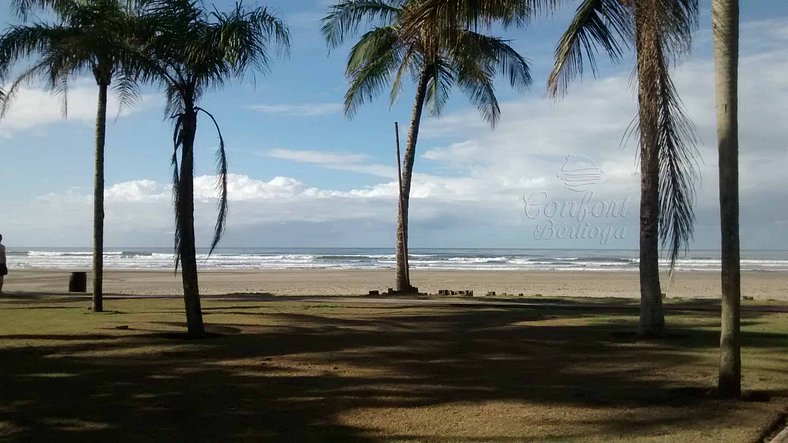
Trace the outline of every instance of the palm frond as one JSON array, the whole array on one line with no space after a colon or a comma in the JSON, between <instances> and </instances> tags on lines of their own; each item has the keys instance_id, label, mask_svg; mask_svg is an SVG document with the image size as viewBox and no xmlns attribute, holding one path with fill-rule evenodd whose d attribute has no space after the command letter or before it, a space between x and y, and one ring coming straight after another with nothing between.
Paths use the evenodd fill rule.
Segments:
<instances>
[{"instance_id":1,"label":"palm frond","mask_svg":"<svg viewBox=\"0 0 788 443\"><path fill-rule=\"evenodd\" d=\"M251 64L260 72L267 72L270 64L269 50L272 42L275 50L281 55L285 55L289 51L290 41L289 30L283 21L269 13L266 8L260 8L250 11L244 10L241 4L237 4L231 12L213 12L216 22L211 24L206 28L205 42L208 47L202 48L209 60L220 54L234 74L243 74Z\"/></svg>"},{"instance_id":2,"label":"palm frond","mask_svg":"<svg viewBox=\"0 0 788 443\"><path fill-rule=\"evenodd\" d=\"M484 120L494 128L500 118L500 108L496 97L493 79L501 72L507 77L512 88L516 90L523 90L529 86L531 82L530 70L527 61L521 56L503 40L468 31L459 38L459 49L454 57L458 64L458 83L461 88L476 106Z\"/></svg>"},{"instance_id":3,"label":"palm frond","mask_svg":"<svg viewBox=\"0 0 788 443\"><path fill-rule=\"evenodd\" d=\"M11 27L0 39L0 65L7 69L19 60L32 58L38 60L35 69L26 71L23 75L29 78L36 77L45 81L47 89L62 97L63 112L67 113L68 100L67 89L70 77L92 73L99 84L111 84L113 75L118 74L120 79L115 88L121 99L121 106L130 106L139 95L138 88L134 83L144 56L135 47L144 38L138 14L141 1L123 0L105 0L94 2L71 0L17 0L13 3L19 14L26 15L39 9L56 13L57 24L39 22Z\"/></svg>"},{"instance_id":4,"label":"palm frond","mask_svg":"<svg viewBox=\"0 0 788 443\"><path fill-rule=\"evenodd\" d=\"M603 49L613 61L619 61L625 49L631 47L634 36L634 19L631 8L619 0L584 0L578 8L568 29L561 38L555 50L555 62L547 83L548 94L556 97L565 93L569 82L574 78L583 74L587 64L595 76L597 71L596 58L597 47Z\"/></svg>"},{"instance_id":5,"label":"palm frond","mask_svg":"<svg viewBox=\"0 0 788 443\"><path fill-rule=\"evenodd\" d=\"M59 17L68 17L73 14L79 5L73 0L11 0L11 8L18 17L25 21L29 20L32 14L38 11L44 11L49 10L54 11Z\"/></svg>"},{"instance_id":6,"label":"palm frond","mask_svg":"<svg viewBox=\"0 0 788 443\"><path fill-rule=\"evenodd\" d=\"M366 33L352 49L348 59L346 75L350 81L350 86L345 96L345 113L349 116L353 116L359 107L370 100L382 90L401 65L405 51L400 47L397 32L393 27L374 28Z\"/></svg>"},{"instance_id":7,"label":"palm frond","mask_svg":"<svg viewBox=\"0 0 788 443\"><path fill-rule=\"evenodd\" d=\"M692 35L698 26L698 17L699 13L698 0L654 0L654 12L662 33L662 39L663 51L673 59L677 59L691 51Z\"/></svg>"},{"instance_id":8,"label":"palm frond","mask_svg":"<svg viewBox=\"0 0 788 443\"><path fill-rule=\"evenodd\" d=\"M494 78L498 75L505 75L513 89L523 91L532 81L527 61L502 39L471 31L476 25L468 22L463 14L473 10L481 20L517 21L528 17L537 9L553 9L560 0L420 0L416 1L354 0L342 0L324 20L324 34L331 47L341 43L347 36L356 32L365 21L378 24L362 35L349 54L346 70L349 86L345 99L345 113L352 117L360 106L369 101L391 81L390 103L394 103L399 95L405 73L410 71L416 79L427 69L426 105L433 116L439 115L448 99L453 85L458 83L477 107L485 120L494 126L499 119L500 109L495 95ZM418 32L409 34L406 28L412 24L410 20L419 21Z\"/></svg>"},{"instance_id":9,"label":"palm frond","mask_svg":"<svg viewBox=\"0 0 788 443\"><path fill-rule=\"evenodd\" d=\"M413 68L415 65L415 60L417 57L417 52L415 46L411 44L403 53L402 58L399 62L399 66L393 78L391 90L389 96L389 103L390 107L394 106L398 99L404 83L402 81L408 70Z\"/></svg>"},{"instance_id":10,"label":"palm frond","mask_svg":"<svg viewBox=\"0 0 788 443\"><path fill-rule=\"evenodd\" d=\"M440 116L444 107L450 96L451 89L457 77L456 68L442 59L438 59L427 66L430 75L427 87L425 99L430 115L435 116Z\"/></svg>"},{"instance_id":11,"label":"palm frond","mask_svg":"<svg viewBox=\"0 0 788 443\"><path fill-rule=\"evenodd\" d=\"M228 186L227 182L228 174L228 168L225 147L225 143L218 123L213 115L202 108L195 109L204 113L211 119L215 126L219 139L219 146L217 150L217 189L219 192L219 201L218 205L219 209L213 237L208 255L210 256L219 242L225 229L228 209Z\"/></svg>"},{"instance_id":12,"label":"palm frond","mask_svg":"<svg viewBox=\"0 0 788 443\"><path fill-rule=\"evenodd\" d=\"M670 261L670 271L674 269L677 258L682 250L686 251L693 238L695 183L698 177L697 159L699 155L696 146L697 139L694 126L684 113L675 88L668 74L668 65L663 56L663 61L660 65L659 88L659 155L660 175L659 179L660 211L659 233L663 247L667 248Z\"/></svg>"},{"instance_id":13,"label":"palm frond","mask_svg":"<svg viewBox=\"0 0 788 443\"><path fill-rule=\"evenodd\" d=\"M431 24L445 30L458 30L466 27L477 28L481 26L488 26L494 23L500 23L504 26L517 25L523 25L536 16L549 14L556 10L563 0L423 0L416 2L411 2L405 10L405 16L403 30L406 35L417 35L419 29L427 24ZM449 31L448 36L457 37Z\"/></svg>"},{"instance_id":14,"label":"palm frond","mask_svg":"<svg viewBox=\"0 0 788 443\"><path fill-rule=\"evenodd\" d=\"M180 245L182 240L180 227L181 205L180 173L179 169L177 153L183 142L183 136L182 131L185 114L179 114L172 117L175 121L173 132L173 153L171 159L171 165L173 169L173 199L175 210L174 245L175 265L175 272L177 272L180 260L180 254L181 250Z\"/></svg>"},{"instance_id":15,"label":"palm frond","mask_svg":"<svg viewBox=\"0 0 788 443\"><path fill-rule=\"evenodd\" d=\"M370 24L374 23L378 26L384 27L393 24L394 20L400 13L404 0L345 0L331 6L330 11L322 20L323 24L321 30L330 48L336 47L343 43L346 38L357 33L361 25L365 23Z\"/></svg>"},{"instance_id":16,"label":"palm frond","mask_svg":"<svg viewBox=\"0 0 788 443\"><path fill-rule=\"evenodd\" d=\"M64 81L61 77L65 76L58 71L53 71L50 68L56 55L50 55L27 69L17 76L5 92L5 97L1 104L0 111L0 118L4 117L18 93L19 89L23 86L28 85L39 79L45 79L45 89L57 93L59 91L67 97L67 88L63 88ZM61 104L66 112L63 112L65 118L67 112L67 104Z\"/></svg>"},{"instance_id":17,"label":"palm frond","mask_svg":"<svg viewBox=\"0 0 788 443\"><path fill-rule=\"evenodd\" d=\"M42 23L37 23L29 26L16 25L11 27L0 37L0 61L2 61L1 69L5 72L17 61L37 54L51 54L55 52L68 53L69 46L62 43L79 36L79 30Z\"/></svg>"},{"instance_id":18,"label":"palm frond","mask_svg":"<svg viewBox=\"0 0 788 443\"><path fill-rule=\"evenodd\" d=\"M116 120L123 111L130 108L140 100L141 96L140 86L136 78L125 73L118 76L114 84L113 89L119 100L119 105L116 117Z\"/></svg>"},{"instance_id":19,"label":"palm frond","mask_svg":"<svg viewBox=\"0 0 788 443\"><path fill-rule=\"evenodd\" d=\"M274 49L280 56L289 53L290 35L285 23L268 12L266 8L245 9L241 2L228 12L215 11L207 13L199 2L182 0L153 0L144 17L148 27L154 30L156 36L145 45L145 51L154 55L159 64L141 75L146 82L161 84L167 89L169 108L175 109L177 96L195 102L208 90L221 88L228 80L242 76L251 71L267 73L271 60L270 51Z\"/></svg>"},{"instance_id":20,"label":"palm frond","mask_svg":"<svg viewBox=\"0 0 788 443\"><path fill-rule=\"evenodd\" d=\"M459 85L466 93L469 97L470 101L476 106L482 117L493 129L497 124L500 118L500 107L495 92L491 76L484 76L479 78L460 77Z\"/></svg>"}]
</instances>

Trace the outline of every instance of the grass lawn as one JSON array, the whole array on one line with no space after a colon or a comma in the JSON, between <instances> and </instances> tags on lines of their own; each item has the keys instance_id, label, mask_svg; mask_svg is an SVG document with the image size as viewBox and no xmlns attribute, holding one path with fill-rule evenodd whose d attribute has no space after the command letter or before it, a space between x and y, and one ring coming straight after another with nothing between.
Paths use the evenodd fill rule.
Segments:
<instances>
[{"instance_id":1,"label":"grass lawn","mask_svg":"<svg viewBox=\"0 0 788 443\"><path fill-rule=\"evenodd\" d=\"M326 441L543 441L756 441L788 407L788 314L749 312L743 316L743 369L748 401L726 402L714 398L718 340L718 314L713 312L670 312L668 319L671 336L661 341L635 339L636 311L520 307L371 305L360 303L313 303L283 300L274 302L204 301L205 319L215 336L201 341L183 340L183 306L179 300L108 300L105 305L113 313L91 314L87 302L64 299L0 300L0 438L14 440L59 440Z\"/></svg>"}]
</instances>

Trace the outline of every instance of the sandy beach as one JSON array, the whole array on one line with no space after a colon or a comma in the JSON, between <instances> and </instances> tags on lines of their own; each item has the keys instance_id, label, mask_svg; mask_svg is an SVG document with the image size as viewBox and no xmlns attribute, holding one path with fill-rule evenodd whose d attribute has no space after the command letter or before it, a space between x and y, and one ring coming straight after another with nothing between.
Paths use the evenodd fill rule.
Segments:
<instances>
[{"instance_id":1,"label":"sandy beach","mask_svg":"<svg viewBox=\"0 0 788 443\"><path fill-rule=\"evenodd\" d=\"M411 273L412 282L423 292L434 293L441 289L460 290L473 290L478 297L488 292L533 295L540 294L547 297L639 297L637 272L521 271L439 271L417 270ZM394 284L394 270L352 270L301 269L297 270L235 271L202 271L199 276L202 294L267 293L278 295L362 295L371 290L385 291ZM105 276L105 293L112 294L155 295L176 295L181 293L180 276L168 271L106 271ZM16 292L62 293L67 291L70 270L14 270L6 278L4 290L11 295ZM677 274L670 289L667 275L662 275L663 289L670 298L719 298L719 274L715 272L687 272ZM788 301L788 272L747 272L742 275L742 295L758 300Z\"/></svg>"}]
</instances>

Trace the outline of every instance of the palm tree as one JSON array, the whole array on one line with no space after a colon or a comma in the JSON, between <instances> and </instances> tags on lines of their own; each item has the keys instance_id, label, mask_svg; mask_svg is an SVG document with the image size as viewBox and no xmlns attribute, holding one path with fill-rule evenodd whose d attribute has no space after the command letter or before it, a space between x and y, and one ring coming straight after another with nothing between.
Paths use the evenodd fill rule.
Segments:
<instances>
[{"instance_id":1,"label":"palm tree","mask_svg":"<svg viewBox=\"0 0 788 443\"><path fill-rule=\"evenodd\" d=\"M717 131L719 154L720 198L722 310L718 391L724 397L739 398L741 394L740 315L741 288L740 282L739 205L738 194L738 65L739 7L738 0L712 0L712 10L716 87Z\"/></svg>"},{"instance_id":2,"label":"palm tree","mask_svg":"<svg viewBox=\"0 0 788 443\"><path fill-rule=\"evenodd\" d=\"M513 88L523 91L531 82L528 63L505 40L476 32L464 25L452 29L452 40L445 38L449 33L439 20L434 18L420 26L418 32L406 32L412 8L419 6L419 1L385 0L344 0L331 7L329 14L323 20L323 33L330 47L336 47L358 31L362 23L375 21L378 25L366 32L353 47L348 58L346 74L350 84L345 97L345 113L352 117L364 103L370 100L390 83L390 103L395 103L403 84L403 78L410 73L415 80L416 90L402 167L397 234L397 291L412 291L406 267L409 200L419 129L425 103L431 115L438 116L449 96L451 88L456 85L466 94L487 122L494 127L500 117L500 110L493 84L496 75L504 72Z\"/></svg>"},{"instance_id":3,"label":"palm tree","mask_svg":"<svg viewBox=\"0 0 788 443\"><path fill-rule=\"evenodd\" d=\"M115 0L14 0L15 11L26 20L33 9L40 8L54 12L58 19L57 23L36 22L32 24L13 26L0 38L0 59L7 70L17 60L35 55L39 57L34 64L20 75L7 91L7 100L3 101L3 114L19 86L35 78L43 78L50 90L63 95L64 116L67 112L66 101L69 81L72 77L88 73L92 74L99 88L95 137L94 191L93 312L103 311L103 251L104 229L104 157L106 133L107 96L110 85L115 81L114 89L123 105L130 105L138 96L138 90L129 69L135 62L133 43L138 27L138 22L134 2Z\"/></svg>"},{"instance_id":4,"label":"palm tree","mask_svg":"<svg viewBox=\"0 0 788 443\"><path fill-rule=\"evenodd\" d=\"M694 128L683 112L669 73L671 62L690 50L691 34L697 22L697 0L583 0L569 28L562 37L557 48L554 68L548 80L548 92L554 96L565 93L569 79L582 74L586 64L596 73L595 50L600 47L615 61L619 61L625 49L634 45L636 56L636 68L638 83L638 116L636 128L639 132L641 171L640 235L640 277L641 299L639 331L641 335L660 335L665 329L659 275L659 246L669 247L671 273L678 255L692 239L694 216L692 206L696 173Z\"/></svg>"},{"instance_id":5,"label":"palm tree","mask_svg":"<svg viewBox=\"0 0 788 443\"><path fill-rule=\"evenodd\" d=\"M197 129L198 113L202 112L212 120L219 134L218 165L219 211L209 254L214 250L223 233L227 212L227 166L223 139L217 123L212 115L198 105L205 92L223 87L231 78L241 76L252 68L265 73L270 65L269 47L272 39L280 52L289 50L289 33L285 24L263 8L247 10L239 3L229 12L207 12L198 0L157 0L147 6L145 18L154 36L143 49L156 61L142 70L142 79L160 86L165 90L167 102L166 112L174 121L173 179L176 267L181 263L185 306L189 334L198 337L205 334L200 305L195 243L193 190L194 143ZM181 154L179 163L177 155L179 149Z\"/></svg>"}]
</instances>

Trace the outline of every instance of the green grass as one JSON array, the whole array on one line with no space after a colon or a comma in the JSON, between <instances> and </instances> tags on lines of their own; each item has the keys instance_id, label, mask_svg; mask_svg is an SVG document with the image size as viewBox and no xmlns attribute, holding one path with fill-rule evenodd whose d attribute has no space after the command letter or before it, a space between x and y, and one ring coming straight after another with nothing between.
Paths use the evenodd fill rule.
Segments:
<instances>
[{"instance_id":1,"label":"green grass","mask_svg":"<svg viewBox=\"0 0 788 443\"><path fill-rule=\"evenodd\" d=\"M668 319L670 333L665 340L640 340L634 336L636 311L512 307L375 305L360 303L324 304L293 302L284 297L277 302L204 301L205 319L213 338L186 341L180 300L108 300L109 313L92 314L83 300L0 300L0 438L15 440L155 440L419 441L566 440L752 441L762 434L788 404L788 314L748 313L742 318L744 382L750 401L728 402L714 398L719 320L714 312L671 312Z\"/></svg>"}]
</instances>

